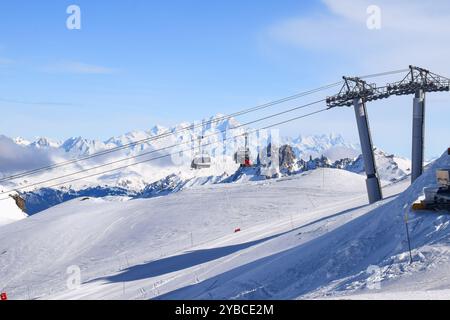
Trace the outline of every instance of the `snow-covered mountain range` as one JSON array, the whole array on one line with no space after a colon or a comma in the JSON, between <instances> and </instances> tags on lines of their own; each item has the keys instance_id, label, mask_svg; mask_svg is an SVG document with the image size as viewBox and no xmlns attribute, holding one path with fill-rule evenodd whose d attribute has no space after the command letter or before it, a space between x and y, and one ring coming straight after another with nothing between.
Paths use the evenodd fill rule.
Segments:
<instances>
[{"instance_id":1,"label":"snow-covered mountain range","mask_svg":"<svg viewBox=\"0 0 450 320\"><path fill-rule=\"evenodd\" d=\"M287 144L292 146L296 156L306 161L310 156L315 157L325 156L332 161L334 161L345 158L356 158L360 153L360 148L358 144L349 143L344 140L341 134L324 134L320 135L314 135L306 136L300 135L296 138L285 137L283 140L283 144Z\"/></svg>"},{"instance_id":2,"label":"snow-covered mountain range","mask_svg":"<svg viewBox=\"0 0 450 320\"><path fill-rule=\"evenodd\" d=\"M0 190L12 190L19 187L31 186L24 190L28 212L33 214L52 206L77 197L88 196L100 197L111 196L150 197L164 195L199 185L236 182L255 181L267 178L261 171L260 167L242 171L232 158L235 150L243 146L243 133L252 130L244 127L234 119L219 114L207 120L202 130L201 123L191 124L185 123L169 128L158 125L147 131L135 131L104 141L73 137L63 141L54 141L48 138L39 137L33 141L28 141L22 138L13 139L0 135L0 166L3 177L54 164L99 154L105 154L50 170L12 180L0 181ZM281 164L281 174L294 174L320 167L336 168L362 174L365 167L359 153L359 146L345 141L341 135L336 134L318 135L279 138ZM386 153L377 149L375 154L381 179L385 181L396 181L409 174L409 161ZM204 136L200 143L207 146L203 150L212 156L212 164L210 168L199 170L192 170L190 166L192 157L198 150L197 136ZM249 135L249 144L253 147L252 162L257 163L258 147L265 149L270 142L267 133L260 133L255 136ZM174 151L183 151L183 157L173 157ZM123 168L124 166L149 159L154 160ZM115 148L120 148L114 152L107 151ZM82 173L73 174L82 170L88 170ZM171 147L178 144L178 150ZM237 135L237 139L227 139ZM52 180L60 176L64 178Z\"/></svg>"},{"instance_id":3,"label":"snow-covered mountain range","mask_svg":"<svg viewBox=\"0 0 450 320\"><path fill-rule=\"evenodd\" d=\"M244 143L242 135L246 129L235 120L219 114L207 120L202 131L200 124L195 124L194 128L188 128L193 124L185 123L169 128L158 125L147 131L135 131L103 141L87 139L82 137L73 137L63 141L56 141L42 136L31 142L21 137L13 139L0 135L0 162L1 174L5 176L77 158L88 156L114 148L122 147L138 141L144 141L118 151L90 159L40 175L29 176L14 181L13 186L28 184L30 181L41 180L125 158L137 156L150 152L155 152L133 160L121 162L114 166L109 166L108 169L155 157L173 151L167 147L177 144L181 144L178 148L189 158L198 151L198 135L204 136L201 143L213 158L213 169L195 173L205 175L218 175L228 170L234 172L236 167L232 159L232 152ZM140 189L149 183L157 181L173 173L189 171L190 160L180 164L172 157L166 157L122 170L98 176L93 179L83 180L81 187L96 185L128 186L130 188ZM333 161L343 158L353 158L359 155L358 146L345 142L341 135L329 135L301 136L295 138L281 138L279 144L288 144L292 146L296 157L305 159L325 155ZM249 141L254 144L264 141L265 137L260 134ZM159 135L166 135L161 139L155 139ZM93 170L88 173L95 173L102 170ZM226 139L238 135L237 139ZM167 148L163 151L154 151L162 148ZM222 157L225 149L227 157Z\"/></svg>"},{"instance_id":4,"label":"snow-covered mountain range","mask_svg":"<svg viewBox=\"0 0 450 320\"><path fill-rule=\"evenodd\" d=\"M378 173L381 180L388 181L395 181L399 180L403 178L411 173L411 161L408 159L389 154L377 148L374 150L375 160L377 167ZM361 154L356 159L347 165L344 169L357 173L364 173L364 162Z\"/></svg>"}]
</instances>

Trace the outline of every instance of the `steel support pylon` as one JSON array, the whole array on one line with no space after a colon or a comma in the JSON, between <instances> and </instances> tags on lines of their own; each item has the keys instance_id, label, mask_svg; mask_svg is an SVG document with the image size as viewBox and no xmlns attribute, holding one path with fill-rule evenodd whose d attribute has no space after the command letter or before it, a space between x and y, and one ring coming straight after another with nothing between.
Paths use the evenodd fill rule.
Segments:
<instances>
[{"instance_id":1,"label":"steel support pylon","mask_svg":"<svg viewBox=\"0 0 450 320\"><path fill-rule=\"evenodd\" d=\"M366 107L365 104L361 98L357 98L353 101L361 147L365 170L367 176L366 183L369 201L369 203L373 203L382 200L382 193L376 167L373 149L373 145L370 131Z\"/></svg>"},{"instance_id":2,"label":"steel support pylon","mask_svg":"<svg viewBox=\"0 0 450 320\"><path fill-rule=\"evenodd\" d=\"M412 136L412 157L411 180L412 184L418 177L420 177L423 171L424 155L424 143L425 121L425 94L422 89L418 89L415 94L415 98L413 100L413 113Z\"/></svg>"}]
</instances>

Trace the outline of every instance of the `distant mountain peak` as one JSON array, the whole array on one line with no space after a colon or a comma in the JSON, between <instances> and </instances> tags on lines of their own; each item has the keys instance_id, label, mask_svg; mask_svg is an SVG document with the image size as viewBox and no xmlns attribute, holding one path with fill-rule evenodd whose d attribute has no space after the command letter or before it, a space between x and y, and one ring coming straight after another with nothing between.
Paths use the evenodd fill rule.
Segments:
<instances>
[{"instance_id":1,"label":"distant mountain peak","mask_svg":"<svg viewBox=\"0 0 450 320\"><path fill-rule=\"evenodd\" d=\"M80 154L83 154L88 153L90 146L91 143L86 139L85 139L80 136L76 137L72 137L68 139L62 143L61 148L65 150L67 152L76 152ZM94 144L96 142L92 141L93 145Z\"/></svg>"},{"instance_id":2,"label":"distant mountain peak","mask_svg":"<svg viewBox=\"0 0 450 320\"><path fill-rule=\"evenodd\" d=\"M159 125L155 125L150 129L149 133L153 135L159 135L169 131L169 129L163 126Z\"/></svg>"},{"instance_id":3,"label":"distant mountain peak","mask_svg":"<svg viewBox=\"0 0 450 320\"><path fill-rule=\"evenodd\" d=\"M33 146L31 147L42 148L58 148L61 144L60 142L54 141L48 138L44 137L37 137L34 142L30 143L29 145Z\"/></svg>"},{"instance_id":4,"label":"distant mountain peak","mask_svg":"<svg viewBox=\"0 0 450 320\"><path fill-rule=\"evenodd\" d=\"M30 145L31 143L30 141L26 139L19 136L19 137L14 138L13 140L16 144L26 146Z\"/></svg>"}]
</instances>

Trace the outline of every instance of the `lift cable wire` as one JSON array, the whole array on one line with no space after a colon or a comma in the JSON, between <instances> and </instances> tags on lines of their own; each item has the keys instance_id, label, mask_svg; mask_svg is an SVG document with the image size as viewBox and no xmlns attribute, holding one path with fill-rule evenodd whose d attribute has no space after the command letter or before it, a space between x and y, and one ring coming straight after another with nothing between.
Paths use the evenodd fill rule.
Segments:
<instances>
[{"instance_id":1,"label":"lift cable wire","mask_svg":"<svg viewBox=\"0 0 450 320\"><path fill-rule=\"evenodd\" d=\"M192 141L185 141L187 142L179 143L175 144L133 156L117 160L96 166L56 177L23 186L9 190L0 192L0 195L10 193L15 191L37 186L60 179L65 178L89 171L98 169L122 162L134 159L165 150L174 148L183 145L190 144ZM261 118L254 120L248 122L235 127L230 130L233 130L259 122L288 113L311 106L325 101L325 99L321 99L310 103L295 107ZM217 135L225 132L229 129L226 129L204 136L204 138ZM169 154L170 155L178 153L183 151L177 151L177 152ZM313 112L308 115L312 115L318 112ZM260 130L266 129L268 128L264 127L259 129ZM210 144L205 144L201 147L209 145ZM143 162L138 162L134 164L142 163ZM155 159L161 158L160 156ZM122 167L126 168L127 166ZM327 108L323 110L327 110ZM289 120L288 122L293 120ZM272 127L272 125L268 127ZM284 122L280 123L283 124Z\"/></svg>"},{"instance_id":2,"label":"lift cable wire","mask_svg":"<svg viewBox=\"0 0 450 320\"><path fill-rule=\"evenodd\" d=\"M6 177L0 178L0 182L14 180L46 171L87 160L122 150L144 143L153 141L168 137L174 134L196 128L203 125L203 124L199 124L195 125L194 124L172 131L166 132L162 134L139 140L105 150L93 153L93 154L72 159L37 168L8 176ZM343 80L338 82L329 84L311 90L298 93L294 95L263 104L227 115L206 121L205 124L210 124L246 114L268 108L272 106L303 97L315 93L338 86L343 84ZM409 70L408 68L403 70L397 70L374 74L366 75L359 78L376 77L391 74L401 73Z\"/></svg>"},{"instance_id":3,"label":"lift cable wire","mask_svg":"<svg viewBox=\"0 0 450 320\"><path fill-rule=\"evenodd\" d=\"M411 71L409 70L411 69L400 69L402 70L397 70L380 73L372 74L361 76L357 77L360 79L364 79L377 77L396 74L407 72Z\"/></svg>"},{"instance_id":4,"label":"lift cable wire","mask_svg":"<svg viewBox=\"0 0 450 320\"><path fill-rule=\"evenodd\" d=\"M188 148L190 149L181 150L171 153L148 159L136 162L116 168L111 169L82 177L54 184L46 187L47 188L52 188L74 182L86 179L119 170L125 169L132 166L153 161L171 156L181 152L188 152L192 149ZM201 146L206 146L215 144L220 143L224 141L234 139L249 134L281 125L297 120L311 116L329 110L329 108L324 108L319 110L302 115L272 124L258 129L255 129L245 133L223 139L223 140L211 142ZM0 194L3 194L25 189L32 185L27 186L23 186L10 191L1 192ZM0 200L8 200L9 196L5 198L0 198ZM51 179L52 180L57 180L62 178L62 177ZM85 170L78 172L81 173L89 170Z\"/></svg>"},{"instance_id":5,"label":"lift cable wire","mask_svg":"<svg viewBox=\"0 0 450 320\"><path fill-rule=\"evenodd\" d=\"M203 126L201 123L195 125L193 124L179 129L129 143L116 147L94 153L90 155L84 156L77 158L30 170L20 173L1 178L0 182L12 180L36 174L40 172L50 170L101 156L122 150L144 143L168 137L174 134ZM213 123L218 122L232 118L271 107L275 105L290 101L328 89L341 85L343 81L330 84L307 91L257 106L240 111L224 116L206 121L203 123L206 125Z\"/></svg>"}]
</instances>

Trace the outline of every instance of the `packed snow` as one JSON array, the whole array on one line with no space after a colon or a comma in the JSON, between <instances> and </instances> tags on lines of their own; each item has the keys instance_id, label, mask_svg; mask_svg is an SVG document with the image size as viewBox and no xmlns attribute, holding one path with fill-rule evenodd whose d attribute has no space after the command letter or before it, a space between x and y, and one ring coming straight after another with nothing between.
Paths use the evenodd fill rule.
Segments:
<instances>
[{"instance_id":1,"label":"packed snow","mask_svg":"<svg viewBox=\"0 0 450 320\"><path fill-rule=\"evenodd\" d=\"M13 299L43 298L130 299L166 297L178 296L176 291L207 280L231 271L235 268L264 259L324 235L367 211L364 176L337 169L321 169L295 176L256 182L199 186L181 192L162 197L132 200L123 197L91 198L79 198L51 208L24 220L0 228L0 286ZM83 283L79 289L68 290L66 284L68 276L67 268L73 265L80 266ZM388 194L397 192L404 187L397 185L388 187ZM185 294L186 299L197 295Z\"/></svg>"}]
</instances>

